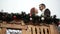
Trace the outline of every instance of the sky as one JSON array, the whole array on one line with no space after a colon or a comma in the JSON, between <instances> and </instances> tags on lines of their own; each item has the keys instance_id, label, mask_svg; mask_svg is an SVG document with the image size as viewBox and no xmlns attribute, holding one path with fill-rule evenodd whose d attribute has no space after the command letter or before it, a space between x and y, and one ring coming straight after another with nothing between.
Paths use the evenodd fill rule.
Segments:
<instances>
[{"instance_id":1,"label":"sky","mask_svg":"<svg viewBox=\"0 0 60 34\"><path fill-rule=\"evenodd\" d=\"M14 13L21 13L23 11L27 13L29 13L31 8L33 7L37 8L39 13L37 14L40 15L41 13L41 11L39 9L39 4L43 3L44 4L46 5L46 8L50 9L51 13L51 15L57 15L57 18L60 18L60 14L59 16L60 12L60 0L0 0L0 11L3 10L3 12Z\"/></svg>"}]
</instances>

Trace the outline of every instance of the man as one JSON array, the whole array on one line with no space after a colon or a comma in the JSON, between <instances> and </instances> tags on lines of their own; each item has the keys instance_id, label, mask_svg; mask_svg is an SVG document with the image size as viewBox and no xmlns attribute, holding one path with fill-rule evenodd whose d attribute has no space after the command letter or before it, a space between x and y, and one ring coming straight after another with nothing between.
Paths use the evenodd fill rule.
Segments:
<instances>
[{"instance_id":1,"label":"man","mask_svg":"<svg viewBox=\"0 0 60 34\"><path fill-rule=\"evenodd\" d=\"M45 4L40 4L39 7L40 11L41 9L42 14L41 15L41 19L43 23L46 22L48 23L49 21L49 24L51 19L50 18L51 13L49 9L47 8L46 8Z\"/></svg>"},{"instance_id":2,"label":"man","mask_svg":"<svg viewBox=\"0 0 60 34\"><path fill-rule=\"evenodd\" d=\"M50 17L50 13L51 14L49 9L46 8L45 4L41 4L39 5L39 9L40 9L42 13L41 16L48 17Z\"/></svg>"}]
</instances>

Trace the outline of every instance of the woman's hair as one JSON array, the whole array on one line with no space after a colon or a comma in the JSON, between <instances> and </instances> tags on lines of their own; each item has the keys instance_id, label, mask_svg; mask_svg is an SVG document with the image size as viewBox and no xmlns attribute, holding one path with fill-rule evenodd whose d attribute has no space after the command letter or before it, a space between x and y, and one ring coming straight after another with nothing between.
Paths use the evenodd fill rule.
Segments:
<instances>
[{"instance_id":1,"label":"woman's hair","mask_svg":"<svg viewBox=\"0 0 60 34\"><path fill-rule=\"evenodd\" d=\"M32 9L31 7L30 14L31 16L34 12L34 14L38 12L38 11L34 6Z\"/></svg>"}]
</instances>

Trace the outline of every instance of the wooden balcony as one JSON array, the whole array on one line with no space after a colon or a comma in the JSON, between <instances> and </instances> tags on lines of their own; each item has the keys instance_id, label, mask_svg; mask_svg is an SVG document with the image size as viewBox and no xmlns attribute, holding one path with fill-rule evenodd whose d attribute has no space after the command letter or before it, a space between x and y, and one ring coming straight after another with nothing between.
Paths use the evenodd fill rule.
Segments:
<instances>
[{"instance_id":1,"label":"wooden balcony","mask_svg":"<svg viewBox=\"0 0 60 34\"><path fill-rule=\"evenodd\" d=\"M11 24L4 22L6 23L0 23L0 34L6 34L6 30L9 29L19 29L17 30L21 29L22 30L22 34L59 34L57 29L55 25L51 24L47 26L43 25L28 25L18 24L14 24L16 23Z\"/></svg>"}]
</instances>

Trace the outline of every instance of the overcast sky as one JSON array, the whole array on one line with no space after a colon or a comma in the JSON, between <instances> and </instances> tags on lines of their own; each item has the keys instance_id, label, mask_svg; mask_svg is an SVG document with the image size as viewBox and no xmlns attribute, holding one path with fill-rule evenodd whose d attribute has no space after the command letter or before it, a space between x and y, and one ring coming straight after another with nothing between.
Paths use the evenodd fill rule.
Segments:
<instances>
[{"instance_id":1,"label":"overcast sky","mask_svg":"<svg viewBox=\"0 0 60 34\"><path fill-rule=\"evenodd\" d=\"M51 13L51 15L55 15L56 14L58 19L59 17L60 19L60 0L0 0L0 12L3 8L4 12L7 12L12 13L10 12L17 13L21 13L21 11L23 11L27 13L29 13L31 8L34 7L35 7L39 10L39 14L41 14L41 11L39 9L39 4L43 3L47 6L46 7L50 9Z\"/></svg>"}]
</instances>

